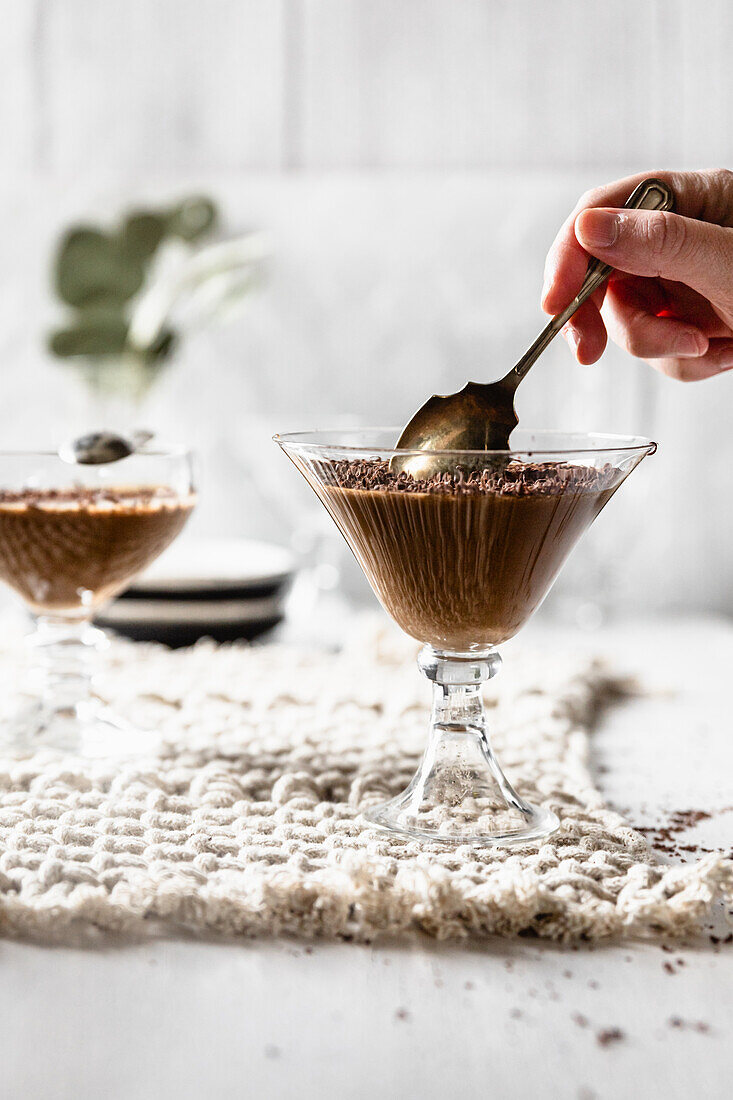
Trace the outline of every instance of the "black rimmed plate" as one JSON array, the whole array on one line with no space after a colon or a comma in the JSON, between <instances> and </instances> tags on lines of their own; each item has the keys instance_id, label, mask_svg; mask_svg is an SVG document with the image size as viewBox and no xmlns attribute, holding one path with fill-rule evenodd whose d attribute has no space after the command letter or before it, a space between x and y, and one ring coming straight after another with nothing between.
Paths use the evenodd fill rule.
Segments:
<instances>
[{"instance_id":1,"label":"black rimmed plate","mask_svg":"<svg viewBox=\"0 0 733 1100\"><path fill-rule=\"evenodd\" d=\"M256 638L283 620L285 598L294 574L294 559L288 551L276 545L243 539L185 540L174 544L122 594L96 618L98 624L136 640L156 640L172 646L190 645L203 636L219 641Z\"/></svg>"}]
</instances>

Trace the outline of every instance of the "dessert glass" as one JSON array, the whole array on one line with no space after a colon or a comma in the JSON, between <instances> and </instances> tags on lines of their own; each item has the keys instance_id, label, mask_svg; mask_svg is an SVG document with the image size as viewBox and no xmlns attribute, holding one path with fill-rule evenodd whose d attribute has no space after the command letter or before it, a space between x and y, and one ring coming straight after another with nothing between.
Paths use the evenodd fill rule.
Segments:
<instances>
[{"instance_id":1,"label":"dessert glass","mask_svg":"<svg viewBox=\"0 0 733 1100\"><path fill-rule=\"evenodd\" d=\"M98 655L108 644L105 633L91 624L92 617L172 542L187 521L195 503L191 455L185 450L140 452L114 464L77 466L63 461L53 452L0 452L0 578L19 595L34 618L35 629L28 639L31 659L25 701L18 705L14 692L4 692L0 705L0 750L22 755L43 748L94 755L125 755L155 747L155 738L114 713L94 694L93 681Z\"/></svg>"},{"instance_id":2,"label":"dessert glass","mask_svg":"<svg viewBox=\"0 0 733 1100\"><path fill-rule=\"evenodd\" d=\"M320 499L350 547L383 607L406 633L423 643L417 665L433 686L433 705L427 749L411 782L399 796L366 810L367 819L397 835L449 845L512 846L539 842L560 826L550 805L534 805L522 797L505 776L489 744L481 686L496 674L502 662L496 647L517 633L543 600L573 546L629 474L657 445L639 437L514 430L511 452L436 452L429 456L441 473L427 485L404 474L396 479L388 465L395 455L425 460L426 453L394 450L399 428L294 433L274 437Z\"/></svg>"}]
</instances>

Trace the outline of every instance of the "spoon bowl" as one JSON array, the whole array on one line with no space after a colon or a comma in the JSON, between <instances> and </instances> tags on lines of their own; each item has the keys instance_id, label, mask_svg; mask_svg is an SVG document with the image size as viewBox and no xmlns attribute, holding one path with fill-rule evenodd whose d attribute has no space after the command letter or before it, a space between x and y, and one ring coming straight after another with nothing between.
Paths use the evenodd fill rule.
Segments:
<instances>
[{"instance_id":1,"label":"spoon bowl","mask_svg":"<svg viewBox=\"0 0 733 1100\"><path fill-rule=\"evenodd\" d=\"M100 431L83 435L65 443L59 449L59 456L63 461L72 465L99 465L117 462L139 451L153 438L153 433L146 431L137 431L129 438L107 431Z\"/></svg>"}]
</instances>

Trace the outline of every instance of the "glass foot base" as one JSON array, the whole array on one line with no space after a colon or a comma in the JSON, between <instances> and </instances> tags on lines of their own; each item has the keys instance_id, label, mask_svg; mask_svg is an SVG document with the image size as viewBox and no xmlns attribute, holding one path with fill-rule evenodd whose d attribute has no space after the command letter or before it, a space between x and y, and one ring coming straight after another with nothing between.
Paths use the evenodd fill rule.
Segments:
<instances>
[{"instance_id":1,"label":"glass foot base","mask_svg":"<svg viewBox=\"0 0 733 1100\"><path fill-rule=\"evenodd\" d=\"M447 846L510 847L538 844L558 830L560 822L554 812L525 801L505 776L491 748L486 732L480 685L497 671L501 659L493 650L483 654L441 654L427 646L419 655L420 668L434 684L434 699L429 743L410 785L392 801L370 808L365 815L369 821L398 836Z\"/></svg>"},{"instance_id":2,"label":"glass foot base","mask_svg":"<svg viewBox=\"0 0 733 1100\"><path fill-rule=\"evenodd\" d=\"M554 812L522 801L522 809L473 806L460 808L443 806L431 808L423 807L416 812L411 805L412 800L406 793L373 808L363 814L369 821L394 835L436 844L456 847L466 845L477 847L517 847L529 844L536 844L551 836L559 827L559 820Z\"/></svg>"},{"instance_id":3,"label":"glass foot base","mask_svg":"<svg viewBox=\"0 0 733 1100\"><path fill-rule=\"evenodd\" d=\"M95 701L88 701L66 709L51 709L36 701L30 701L3 718L0 724L0 756L25 757L41 751L48 751L89 758L108 758L119 759L154 754L160 749L161 741L155 732L141 730L127 722L107 707Z\"/></svg>"}]
</instances>

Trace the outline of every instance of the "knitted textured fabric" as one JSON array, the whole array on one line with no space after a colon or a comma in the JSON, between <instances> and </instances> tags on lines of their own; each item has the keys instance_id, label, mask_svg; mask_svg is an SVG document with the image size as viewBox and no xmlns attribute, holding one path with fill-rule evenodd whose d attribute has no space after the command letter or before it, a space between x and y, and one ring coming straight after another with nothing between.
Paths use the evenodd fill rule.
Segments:
<instances>
[{"instance_id":1,"label":"knitted textured fabric","mask_svg":"<svg viewBox=\"0 0 733 1100\"><path fill-rule=\"evenodd\" d=\"M537 850L441 850L390 837L364 822L358 809L400 791L410 778L426 739L428 686L413 666L415 648L387 629L367 629L336 657L277 645L216 647L209 643L178 652L115 641L100 691L126 715L164 734L166 751L131 763L88 762L44 754L21 761L0 760L0 929L8 933L56 939L76 928L142 932L162 927L242 935L292 934L361 940L418 929L440 938L528 931L559 939L696 932L718 895L731 897L732 863L712 855L682 867L657 866L645 839L605 806L588 773L588 732L594 712L611 685L607 674L590 660L518 651L488 688L490 730L504 766L521 793L556 810L562 830Z\"/></svg>"}]
</instances>

